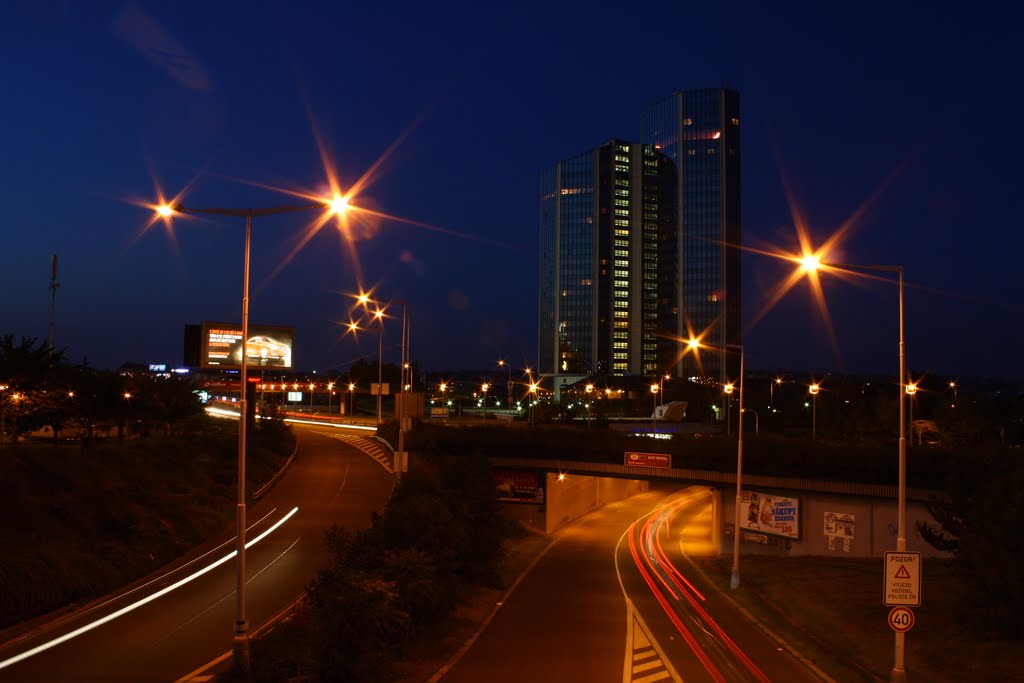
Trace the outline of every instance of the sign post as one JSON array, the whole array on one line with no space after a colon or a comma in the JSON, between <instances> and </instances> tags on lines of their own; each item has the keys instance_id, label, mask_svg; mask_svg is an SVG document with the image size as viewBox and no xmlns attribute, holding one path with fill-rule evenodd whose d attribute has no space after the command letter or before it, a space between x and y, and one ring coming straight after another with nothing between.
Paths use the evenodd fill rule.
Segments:
<instances>
[{"instance_id":1,"label":"sign post","mask_svg":"<svg viewBox=\"0 0 1024 683\"><path fill-rule=\"evenodd\" d=\"M906 683L906 672L904 667L905 633L913 626L914 618L909 606L919 606L921 601L921 555L917 552L898 551L885 553L884 585L883 600L885 605L894 607L889 616L889 625L895 632L895 664L890 676L891 683Z\"/></svg>"}]
</instances>

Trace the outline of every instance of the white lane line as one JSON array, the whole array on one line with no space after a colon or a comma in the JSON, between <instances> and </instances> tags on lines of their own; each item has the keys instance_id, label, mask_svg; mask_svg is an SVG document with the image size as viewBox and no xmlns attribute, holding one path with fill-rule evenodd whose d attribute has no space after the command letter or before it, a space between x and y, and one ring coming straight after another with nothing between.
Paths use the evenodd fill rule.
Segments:
<instances>
[{"instance_id":1,"label":"white lane line","mask_svg":"<svg viewBox=\"0 0 1024 683\"><path fill-rule=\"evenodd\" d=\"M151 595L82 627L0 662L0 670L72 639L96 628L161 597L205 574L236 556L237 550L231 553L202 569ZM261 540L279 527L299 510L297 506L267 530L245 544L247 549Z\"/></svg>"}]
</instances>

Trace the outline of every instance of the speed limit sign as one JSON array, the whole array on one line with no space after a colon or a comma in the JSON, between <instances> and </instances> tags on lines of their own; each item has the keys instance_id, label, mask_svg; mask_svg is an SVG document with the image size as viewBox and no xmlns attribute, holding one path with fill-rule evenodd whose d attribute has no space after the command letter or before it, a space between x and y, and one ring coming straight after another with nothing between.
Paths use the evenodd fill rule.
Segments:
<instances>
[{"instance_id":1,"label":"speed limit sign","mask_svg":"<svg viewBox=\"0 0 1024 683\"><path fill-rule=\"evenodd\" d=\"M909 608L900 606L892 609L889 614L888 619L888 623L893 630L900 633L908 631L914 626L914 614Z\"/></svg>"}]
</instances>

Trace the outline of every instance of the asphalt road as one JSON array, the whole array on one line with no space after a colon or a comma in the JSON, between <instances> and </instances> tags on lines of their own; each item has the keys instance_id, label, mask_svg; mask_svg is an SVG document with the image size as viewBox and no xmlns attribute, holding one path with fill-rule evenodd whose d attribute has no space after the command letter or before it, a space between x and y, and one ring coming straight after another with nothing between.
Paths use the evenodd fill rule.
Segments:
<instances>
[{"instance_id":1,"label":"asphalt road","mask_svg":"<svg viewBox=\"0 0 1024 683\"><path fill-rule=\"evenodd\" d=\"M590 683L654 683L660 681L775 681L787 683L820 680L707 586L683 556L683 543L695 530L710 537L710 497L705 486L688 490L660 489L596 510L558 532L552 546L514 590L470 648L441 679L441 683L497 683L586 681Z\"/></svg>"},{"instance_id":2,"label":"asphalt road","mask_svg":"<svg viewBox=\"0 0 1024 683\"><path fill-rule=\"evenodd\" d=\"M383 508L391 492L395 479L378 444L331 427L295 427L299 451L287 472L263 500L247 508L250 540L297 506L299 510L276 530L247 551L247 605L251 629L276 614L302 593L306 584L328 560L322 543L323 531L334 523L355 529L369 527L371 512ZM235 610L235 563L233 559L167 594L79 636L0 670L0 682L121 682L174 681L231 649ZM234 551L234 538L232 534L202 549L205 554L186 566L173 566L150 578L147 585L51 623L24 638L0 645L0 662L85 625L169 586Z\"/></svg>"}]
</instances>

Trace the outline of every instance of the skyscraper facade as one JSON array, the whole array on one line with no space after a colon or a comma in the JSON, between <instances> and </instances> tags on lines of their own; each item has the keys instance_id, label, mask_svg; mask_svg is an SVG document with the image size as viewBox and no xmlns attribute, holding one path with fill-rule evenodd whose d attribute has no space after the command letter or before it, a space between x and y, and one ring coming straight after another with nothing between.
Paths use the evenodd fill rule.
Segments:
<instances>
[{"instance_id":1,"label":"skyscraper facade","mask_svg":"<svg viewBox=\"0 0 1024 683\"><path fill-rule=\"evenodd\" d=\"M740 241L739 110L738 93L726 90L683 91L647 109L643 116L642 143L614 140L543 170L540 184L539 371L551 379L557 396L561 387L595 375L656 377L664 374L724 381L734 363L728 355L702 352L700 366L683 349L691 334L702 335L704 343L721 349L740 342L740 263L738 247Z\"/></svg>"},{"instance_id":2,"label":"skyscraper facade","mask_svg":"<svg viewBox=\"0 0 1024 683\"><path fill-rule=\"evenodd\" d=\"M741 344L741 298L740 129L739 92L726 89L700 89L679 92L649 107L642 116L642 140L668 158L675 170L674 204L676 208L676 224L664 244L660 259L663 295L660 323L663 333L679 341L701 335L703 342L718 349ZM695 354L683 354L684 341L675 342L666 369L677 377L702 377L722 382L737 375L738 357L734 352L700 353L700 365Z\"/></svg>"},{"instance_id":3,"label":"skyscraper facade","mask_svg":"<svg viewBox=\"0 0 1024 683\"><path fill-rule=\"evenodd\" d=\"M653 147L616 139L592 150L555 164L542 173L541 186L539 360L541 373L553 377L555 389L592 375L649 375L658 373L658 234L672 223L660 212L671 200L671 185L662 181L664 159Z\"/></svg>"}]
</instances>

